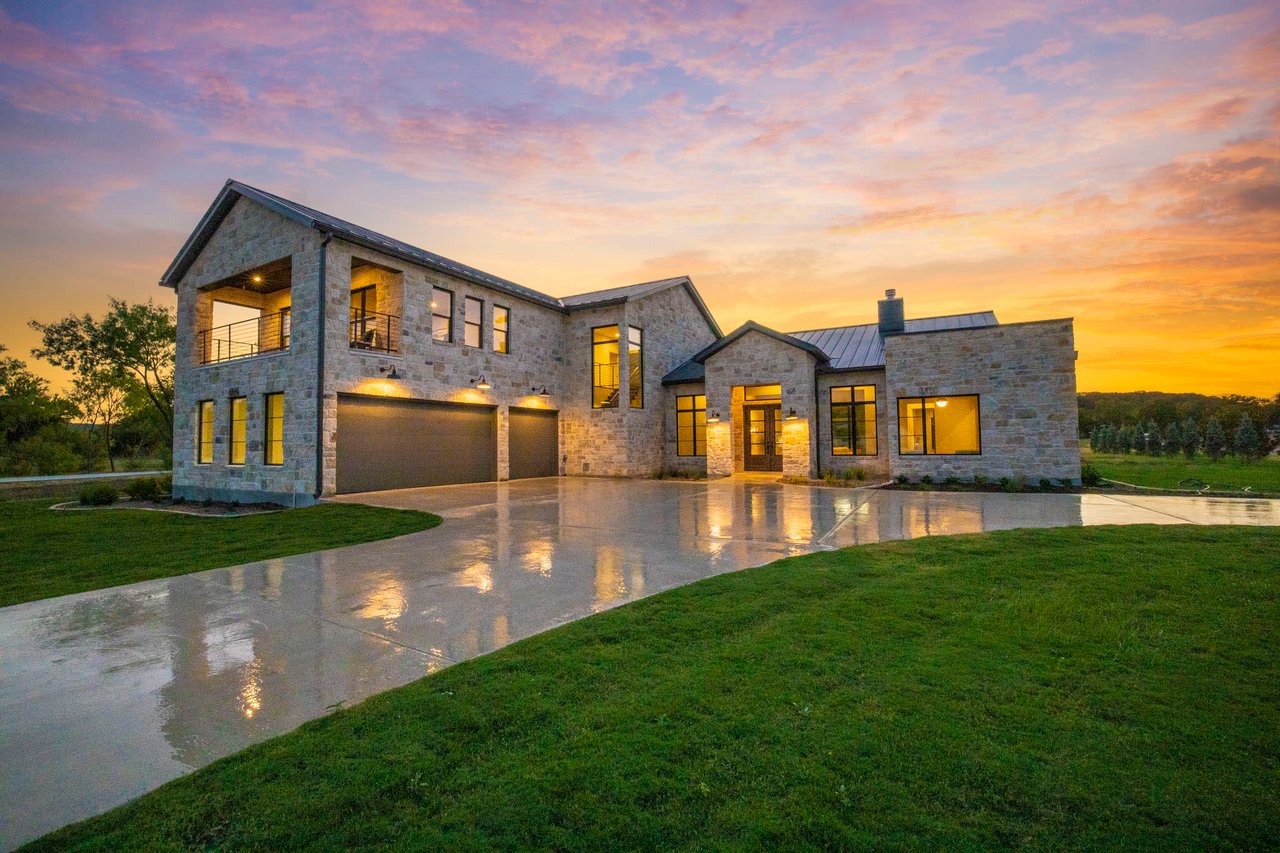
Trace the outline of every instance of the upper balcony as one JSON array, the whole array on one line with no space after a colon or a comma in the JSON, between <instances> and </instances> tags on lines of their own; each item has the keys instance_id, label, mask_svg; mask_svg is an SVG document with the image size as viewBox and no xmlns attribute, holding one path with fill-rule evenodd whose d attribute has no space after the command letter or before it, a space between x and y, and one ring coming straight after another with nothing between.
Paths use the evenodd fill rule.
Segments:
<instances>
[{"instance_id":1,"label":"upper balcony","mask_svg":"<svg viewBox=\"0 0 1280 853\"><path fill-rule=\"evenodd\" d=\"M209 364L287 351L290 345L291 329L291 308L284 308L279 311L197 332L196 351L200 363Z\"/></svg>"}]
</instances>

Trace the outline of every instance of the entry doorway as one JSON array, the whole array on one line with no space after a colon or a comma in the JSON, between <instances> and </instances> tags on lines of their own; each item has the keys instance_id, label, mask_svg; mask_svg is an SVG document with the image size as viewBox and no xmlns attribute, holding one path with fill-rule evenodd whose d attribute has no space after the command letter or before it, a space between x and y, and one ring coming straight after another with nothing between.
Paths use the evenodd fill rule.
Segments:
<instances>
[{"instance_id":1,"label":"entry doorway","mask_svg":"<svg viewBox=\"0 0 1280 853\"><path fill-rule=\"evenodd\" d=\"M780 443L782 436L782 413L780 404L743 405L743 422L744 471L772 471L781 472L783 468Z\"/></svg>"}]
</instances>

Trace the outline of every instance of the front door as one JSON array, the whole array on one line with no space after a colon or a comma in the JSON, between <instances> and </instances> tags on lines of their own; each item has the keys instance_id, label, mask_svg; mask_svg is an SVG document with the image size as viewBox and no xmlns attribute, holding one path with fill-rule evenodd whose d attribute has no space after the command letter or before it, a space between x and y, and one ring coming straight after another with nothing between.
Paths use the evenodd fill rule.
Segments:
<instances>
[{"instance_id":1,"label":"front door","mask_svg":"<svg viewBox=\"0 0 1280 853\"><path fill-rule=\"evenodd\" d=\"M782 458L779 444L782 433L782 418L780 404L743 406L744 422L744 471L782 471Z\"/></svg>"}]
</instances>

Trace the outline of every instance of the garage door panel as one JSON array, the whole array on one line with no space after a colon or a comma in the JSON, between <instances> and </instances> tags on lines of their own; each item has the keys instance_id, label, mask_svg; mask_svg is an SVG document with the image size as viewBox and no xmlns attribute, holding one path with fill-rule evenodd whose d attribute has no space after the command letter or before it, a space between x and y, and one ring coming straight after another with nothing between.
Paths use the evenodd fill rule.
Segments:
<instances>
[{"instance_id":1,"label":"garage door panel","mask_svg":"<svg viewBox=\"0 0 1280 853\"><path fill-rule=\"evenodd\" d=\"M557 411L513 408L509 410L508 424L510 479L517 479L558 475L559 436Z\"/></svg>"},{"instance_id":2,"label":"garage door panel","mask_svg":"<svg viewBox=\"0 0 1280 853\"><path fill-rule=\"evenodd\" d=\"M491 481L496 479L496 417L492 407L405 400L379 399L340 395L338 399L337 456L337 491L341 493L435 485Z\"/></svg>"}]
</instances>

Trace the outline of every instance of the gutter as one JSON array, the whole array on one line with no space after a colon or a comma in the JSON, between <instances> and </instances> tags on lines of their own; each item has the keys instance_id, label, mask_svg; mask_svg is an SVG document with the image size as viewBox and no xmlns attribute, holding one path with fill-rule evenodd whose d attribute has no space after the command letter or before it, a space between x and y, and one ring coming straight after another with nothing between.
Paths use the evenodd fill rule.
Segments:
<instances>
[{"instance_id":1,"label":"gutter","mask_svg":"<svg viewBox=\"0 0 1280 853\"><path fill-rule=\"evenodd\" d=\"M323 232L325 236L320 245L318 279L319 292L318 307L318 324L316 390L316 484L314 497L319 499L323 491L323 468L324 454L323 441L324 433L323 408L325 381L326 327L327 267L327 246L333 238L333 233Z\"/></svg>"},{"instance_id":2,"label":"gutter","mask_svg":"<svg viewBox=\"0 0 1280 853\"><path fill-rule=\"evenodd\" d=\"M818 477L822 477L821 440L821 410L819 396L819 374L815 369L813 382L814 396L814 429L815 467Z\"/></svg>"}]
</instances>

